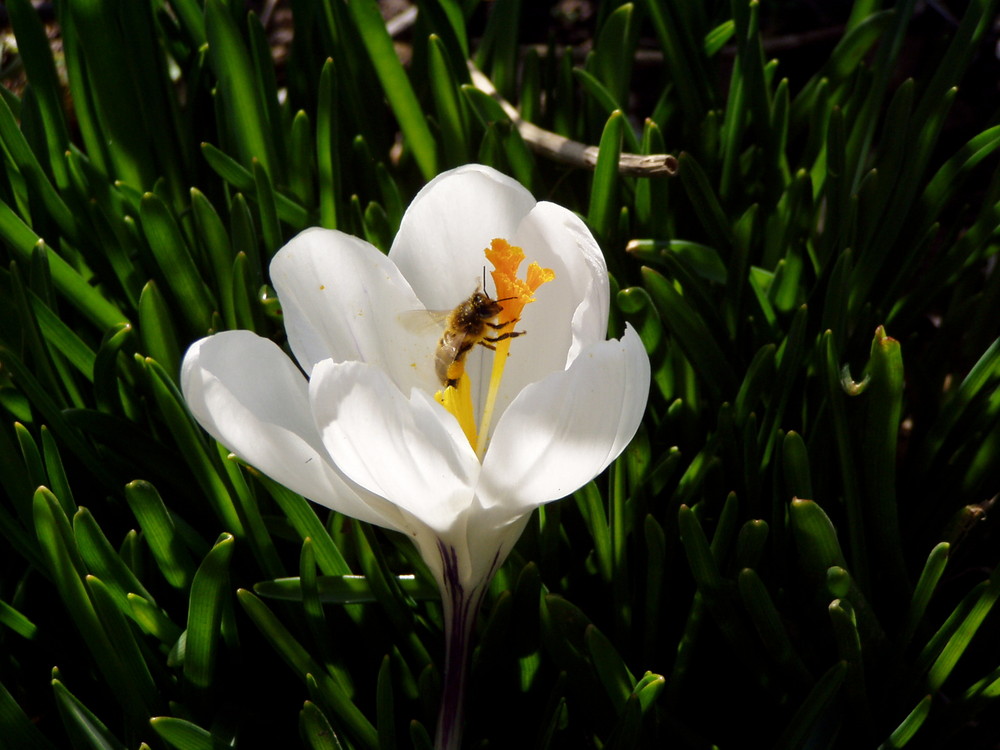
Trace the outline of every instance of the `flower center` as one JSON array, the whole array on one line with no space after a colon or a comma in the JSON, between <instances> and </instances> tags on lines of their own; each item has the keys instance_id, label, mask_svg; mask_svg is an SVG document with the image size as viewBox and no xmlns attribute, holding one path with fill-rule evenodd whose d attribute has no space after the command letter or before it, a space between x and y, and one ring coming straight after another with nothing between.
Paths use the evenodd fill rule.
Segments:
<instances>
[{"instance_id":1,"label":"flower center","mask_svg":"<svg viewBox=\"0 0 1000 750\"><path fill-rule=\"evenodd\" d=\"M518 277L517 272L525 257L522 248L510 245L505 239L496 238L484 252L494 269L491 273L496 289L496 299L491 301L499 305L500 309L492 320L483 321L482 330L476 332L477 338L471 345L480 344L494 350L493 364L479 425L476 424L472 399L472 389L469 376L462 367L456 384L448 386L435 394L435 399L456 417L471 445L481 459L484 453L502 377L512 341L525 332L514 330L525 305L534 301L534 292L543 284L556 278L552 269L544 269L534 262L530 263L524 280Z\"/></svg>"}]
</instances>

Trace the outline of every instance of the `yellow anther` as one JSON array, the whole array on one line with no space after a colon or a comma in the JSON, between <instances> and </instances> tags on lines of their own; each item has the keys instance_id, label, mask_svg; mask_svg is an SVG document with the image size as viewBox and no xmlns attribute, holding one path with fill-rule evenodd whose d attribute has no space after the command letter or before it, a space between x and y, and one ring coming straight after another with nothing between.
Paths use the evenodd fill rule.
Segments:
<instances>
[{"instance_id":1,"label":"yellow anther","mask_svg":"<svg viewBox=\"0 0 1000 750\"><path fill-rule=\"evenodd\" d=\"M441 377L447 381L457 380L457 386L449 386L436 393L435 397L458 421L465 435L480 457L485 453L486 442L505 365L512 340L524 332L514 332L513 328L526 304L534 301L534 292L543 284L556 278L552 269L544 269L534 262L528 265L526 278L522 279L516 275L525 258L523 249L497 237L485 251L486 258L495 266L491 274L496 288L495 301L501 308L490 328L497 332L476 343L487 343L494 351L493 364L480 422L477 428L471 394L472 388L469 376L465 371L462 359L457 357Z\"/></svg>"}]
</instances>

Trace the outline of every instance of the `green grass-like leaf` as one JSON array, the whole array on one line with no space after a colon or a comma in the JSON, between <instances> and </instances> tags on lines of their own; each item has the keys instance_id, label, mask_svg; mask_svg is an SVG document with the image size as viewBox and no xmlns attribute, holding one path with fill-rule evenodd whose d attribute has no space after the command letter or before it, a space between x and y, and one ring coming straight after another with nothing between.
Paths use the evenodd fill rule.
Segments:
<instances>
[{"instance_id":1,"label":"green grass-like leaf","mask_svg":"<svg viewBox=\"0 0 1000 750\"><path fill-rule=\"evenodd\" d=\"M999 732L1000 667L990 634L999 570L990 505L1000 483L1000 276L995 269L1000 222L999 122L990 107L992 25L1000 0L973 0L944 20L936 3L860 1L822 9L761 3L621 2L535 4L514 0L419 0L410 26L390 33L375 0L262 4L259 17L232 0L58 3L54 23L28 0L11 0L0 117L0 445L0 746L150 748L303 747L431 748L444 667L441 605L434 579L407 538L365 527L274 484L202 433L177 387L182 354L197 337L241 327L289 348L267 263L288 238L315 223L359 236L387 252L413 195L440 170L479 158L588 221L608 261L612 338L632 325L650 357L652 386L644 419L626 452L573 498L540 507L486 592L468 682L466 744L472 747L988 747ZM530 123L601 150L596 171L550 159L497 101L469 83L470 57ZM680 155L676 178L619 173L620 152Z\"/></svg>"},{"instance_id":2,"label":"green grass-like leaf","mask_svg":"<svg viewBox=\"0 0 1000 750\"><path fill-rule=\"evenodd\" d=\"M351 16L381 83L385 94L407 139L415 160L426 180L437 173L437 149L411 85L396 55L377 6L373 0L354 0L347 5Z\"/></svg>"}]
</instances>

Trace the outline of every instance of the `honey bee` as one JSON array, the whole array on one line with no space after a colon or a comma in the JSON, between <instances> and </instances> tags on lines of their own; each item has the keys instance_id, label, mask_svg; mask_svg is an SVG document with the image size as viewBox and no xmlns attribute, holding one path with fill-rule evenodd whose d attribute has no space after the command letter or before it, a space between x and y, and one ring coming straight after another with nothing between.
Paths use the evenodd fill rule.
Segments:
<instances>
[{"instance_id":1,"label":"honey bee","mask_svg":"<svg viewBox=\"0 0 1000 750\"><path fill-rule=\"evenodd\" d=\"M445 312L445 330L438 344L435 355L435 371L443 387L456 386L464 371L464 359L469 352L476 344L495 351L495 343L522 335L525 331L503 330L518 322L514 320L498 324L494 320L503 309L500 303L512 298L494 300L479 286L472 295L450 311Z\"/></svg>"}]
</instances>

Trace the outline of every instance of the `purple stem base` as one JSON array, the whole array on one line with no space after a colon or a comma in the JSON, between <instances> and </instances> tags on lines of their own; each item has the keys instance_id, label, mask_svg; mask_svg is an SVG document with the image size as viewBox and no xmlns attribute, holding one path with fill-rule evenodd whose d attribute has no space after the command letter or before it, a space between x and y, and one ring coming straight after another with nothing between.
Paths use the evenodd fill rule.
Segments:
<instances>
[{"instance_id":1,"label":"purple stem base","mask_svg":"<svg viewBox=\"0 0 1000 750\"><path fill-rule=\"evenodd\" d=\"M445 622L445 658L442 696L435 740L435 750L460 750L464 723L465 685L471 652L471 641L472 631L492 572L485 580L468 591L459 580L456 551L439 543L439 550L444 563L441 591Z\"/></svg>"}]
</instances>

